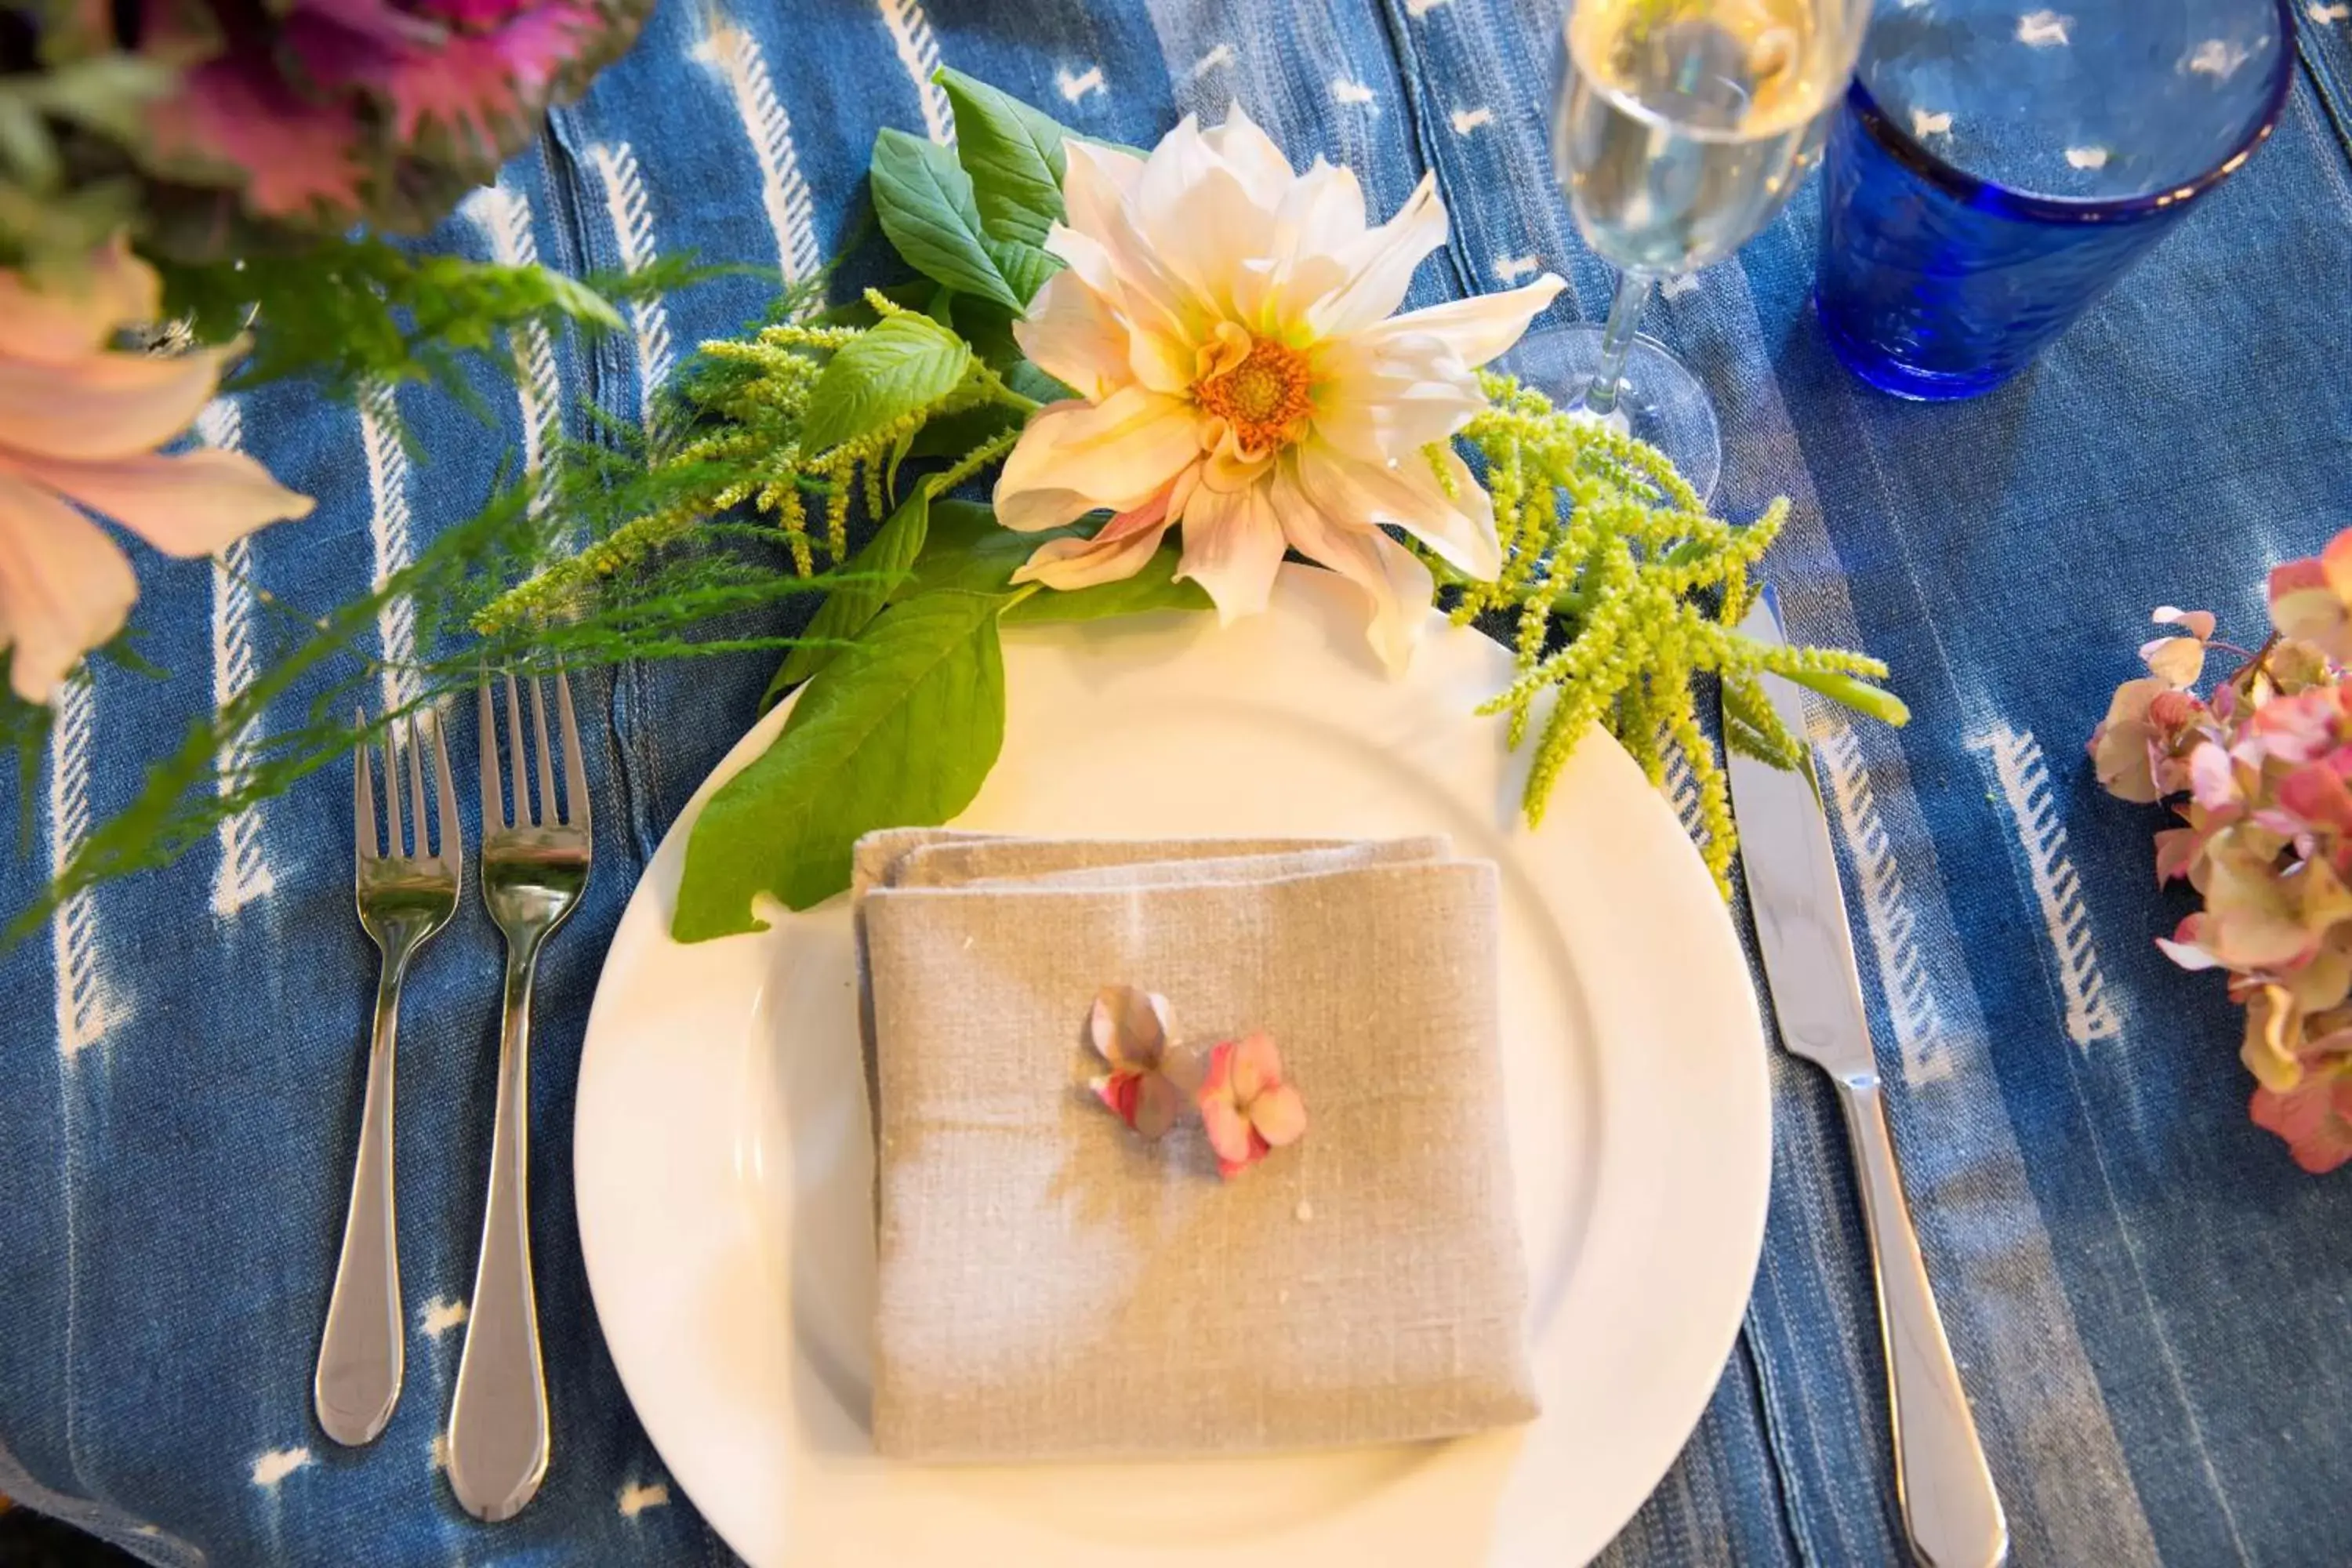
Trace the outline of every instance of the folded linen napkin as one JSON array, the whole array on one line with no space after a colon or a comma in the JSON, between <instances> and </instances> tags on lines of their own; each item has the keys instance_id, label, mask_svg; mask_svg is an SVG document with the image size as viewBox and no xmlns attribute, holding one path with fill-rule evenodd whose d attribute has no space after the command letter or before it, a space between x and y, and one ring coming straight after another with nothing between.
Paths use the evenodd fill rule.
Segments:
<instances>
[{"instance_id":1,"label":"folded linen napkin","mask_svg":"<svg viewBox=\"0 0 2352 1568\"><path fill-rule=\"evenodd\" d=\"M1526 1286L1506 1143L1495 1013L1496 878L1491 865L1450 861L1444 839L1373 844L1198 840L1129 845L974 838L922 833L861 844L859 917L877 1055L879 1267L874 1436L883 1454L936 1461L1202 1455L1447 1436L1528 1418L1536 1408L1524 1343ZM1309 1111L1307 1136L1225 1183L1196 1123L1153 1143L1139 1138L1088 1094L1085 1019L1097 992L1130 984L1168 997L1177 1042L1207 1044L1260 1028L1272 1034Z\"/></svg>"}]
</instances>

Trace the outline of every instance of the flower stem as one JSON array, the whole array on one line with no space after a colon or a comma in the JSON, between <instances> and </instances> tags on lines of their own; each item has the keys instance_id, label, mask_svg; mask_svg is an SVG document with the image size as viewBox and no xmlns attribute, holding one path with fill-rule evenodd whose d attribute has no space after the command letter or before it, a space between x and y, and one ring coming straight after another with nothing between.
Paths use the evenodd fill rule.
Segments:
<instances>
[{"instance_id":1,"label":"flower stem","mask_svg":"<svg viewBox=\"0 0 2352 1568\"><path fill-rule=\"evenodd\" d=\"M2269 675L2265 661L2283 638L2275 629L2263 643L2230 679L2229 684L2237 686L2241 691L2250 695L2254 679Z\"/></svg>"}]
</instances>

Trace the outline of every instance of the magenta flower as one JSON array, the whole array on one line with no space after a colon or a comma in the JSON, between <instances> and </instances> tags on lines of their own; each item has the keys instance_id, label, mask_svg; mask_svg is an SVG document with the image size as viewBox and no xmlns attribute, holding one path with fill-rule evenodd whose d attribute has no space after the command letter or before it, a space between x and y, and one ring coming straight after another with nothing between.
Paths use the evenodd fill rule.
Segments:
<instances>
[{"instance_id":1,"label":"magenta flower","mask_svg":"<svg viewBox=\"0 0 2352 1568\"><path fill-rule=\"evenodd\" d=\"M1296 1142L1306 1131L1307 1112L1297 1089L1285 1081L1279 1054L1270 1035L1256 1031L1235 1042L1223 1042L1212 1049L1197 1101L1206 1134L1218 1161L1221 1174L1229 1179L1275 1149Z\"/></svg>"},{"instance_id":2,"label":"magenta flower","mask_svg":"<svg viewBox=\"0 0 2352 1568\"><path fill-rule=\"evenodd\" d=\"M84 20L84 26L114 27L126 45L178 68L177 88L150 107L142 166L155 177L156 243L176 253L210 253L242 243L236 212L268 227L338 231L359 220L411 231L427 226L535 136L549 103L578 88L632 41L649 0L289 0L261 8L216 0L131 0Z\"/></svg>"}]
</instances>

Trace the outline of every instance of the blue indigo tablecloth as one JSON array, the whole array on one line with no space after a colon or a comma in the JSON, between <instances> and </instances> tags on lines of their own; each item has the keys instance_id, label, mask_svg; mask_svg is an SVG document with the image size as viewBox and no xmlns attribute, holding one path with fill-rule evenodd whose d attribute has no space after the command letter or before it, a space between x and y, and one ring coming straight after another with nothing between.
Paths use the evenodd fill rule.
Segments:
<instances>
[{"instance_id":1,"label":"blue indigo tablecloth","mask_svg":"<svg viewBox=\"0 0 2352 1568\"><path fill-rule=\"evenodd\" d=\"M2148 942L2183 910L2150 877L2151 816L2097 795L2079 749L2159 602L2211 606L2242 637L2260 629L2262 571L2352 522L2352 12L2301 0L2301 64L2274 141L2025 377L1974 403L1921 407L1874 395L1831 362L1808 304L1818 199L1810 192L1738 258L1670 288L1652 321L1717 397L1727 455L1718 506L1741 520L1786 493L1796 511L1770 564L1796 634L1887 657L1917 717L1907 731L1842 730L1824 750L1863 963L1924 1241L2025 1564L2343 1564L2352 1554L2352 1180L2308 1178L2247 1117L2235 1019L2216 980L2173 970ZM731 1562L638 1430L597 1331L574 1238L567 1135L582 1029L605 939L658 836L751 714L768 668L758 658L629 670L585 682L601 835L591 895L542 970L534 1076L536 1257L561 1452L541 1499L506 1525L467 1521L436 1472L487 1165L499 944L473 896L410 981L400 1071L399 1221L412 1331L406 1397L378 1447L347 1453L314 1429L307 1394L355 1140L372 951L351 917L345 780L334 770L245 816L168 871L99 889L0 966L0 1490L165 1564L668 1564ZM585 272L684 250L808 277L862 221L864 162L877 125L952 133L929 68L941 60L1031 98L1088 134L1148 145L1181 113L1240 102L1293 153L1353 164L1383 213L1433 169L1456 229L1419 280L1423 302L1561 271L1560 321L1604 310L1609 279L1575 237L1543 153L1557 0L664 0L637 47L442 231L447 246ZM1776 1178L1763 1264L1744 1333L1707 1416L1670 1477L1611 1552L1625 1564L1887 1564L1900 1560L1873 1300L1834 1106L1810 1068L1776 1059ZM493 388L497 426L424 394L350 408L281 385L215 405L202 437L247 447L320 508L240 547L251 582L301 606L338 602L478 504L499 464L595 435L592 404L627 415L693 344L757 313L763 288L740 278L676 295L592 348L558 336L528 344L520 388ZM144 655L180 675L168 684L109 666L68 696L32 805L35 837L0 876L14 908L250 653L259 613L235 576L142 555Z\"/></svg>"}]
</instances>

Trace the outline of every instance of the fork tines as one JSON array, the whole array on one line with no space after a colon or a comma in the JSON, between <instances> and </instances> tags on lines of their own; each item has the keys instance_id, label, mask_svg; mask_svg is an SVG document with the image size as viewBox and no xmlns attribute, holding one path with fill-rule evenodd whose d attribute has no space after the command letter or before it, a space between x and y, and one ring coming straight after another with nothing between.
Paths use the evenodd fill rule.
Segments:
<instances>
[{"instance_id":1,"label":"fork tines","mask_svg":"<svg viewBox=\"0 0 2352 1568\"><path fill-rule=\"evenodd\" d=\"M512 671L503 673L506 747L514 763L513 811L508 811L498 751L499 732L488 671L478 687L481 802L485 834L523 827L544 828L561 826L585 834L591 827L590 806L578 727L566 675L560 668L551 678L562 743L562 766L556 765L539 677L527 677L531 744L526 749L518 682ZM525 750L535 752L536 798L530 786L532 770L525 765Z\"/></svg>"},{"instance_id":2,"label":"fork tines","mask_svg":"<svg viewBox=\"0 0 2352 1568\"><path fill-rule=\"evenodd\" d=\"M368 747L363 741L354 748L354 843L357 858L363 863L382 858L456 862L460 839L452 773L440 722L429 714L425 727L433 742L436 786L432 828L428 837L422 743L415 714L412 712L388 724L383 739L384 800L380 825ZM405 814L400 778L402 752L405 752L408 785ZM358 721L365 726L363 711Z\"/></svg>"}]
</instances>

